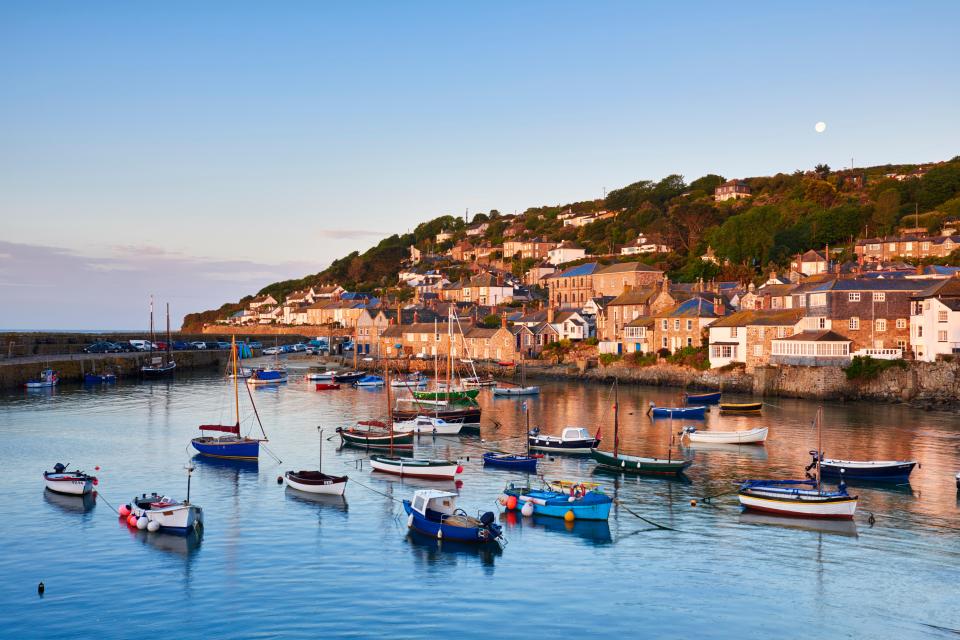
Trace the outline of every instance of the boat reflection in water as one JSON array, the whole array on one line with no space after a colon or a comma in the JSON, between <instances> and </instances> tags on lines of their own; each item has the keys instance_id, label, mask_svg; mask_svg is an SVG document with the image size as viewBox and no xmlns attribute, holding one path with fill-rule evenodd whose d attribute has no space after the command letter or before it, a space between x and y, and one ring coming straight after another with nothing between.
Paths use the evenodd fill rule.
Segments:
<instances>
[{"instance_id":1,"label":"boat reflection in water","mask_svg":"<svg viewBox=\"0 0 960 640\"><path fill-rule=\"evenodd\" d=\"M503 546L497 543L489 544L474 544L439 540L410 529L407 534L406 538L414 552L415 558L426 564L457 565L465 561L479 560L481 564L492 569L496 558L503 554Z\"/></svg>"},{"instance_id":2,"label":"boat reflection in water","mask_svg":"<svg viewBox=\"0 0 960 640\"><path fill-rule=\"evenodd\" d=\"M295 502L301 503L305 506L314 506L326 511L338 511L344 513L348 512L348 504L345 496L313 493L301 491L287 485L285 492L285 497Z\"/></svg>"},{"instance_id":3,"label":"boat reflection in water","mask_svg":"<svg viewBox=\"0 0 960 640\"><path fill-rule=\"evenodd\" d=\"M175 534L160 532L150 532L127 526L126 521L122 518L118 520L121 527L127 530L130 536L146 546L174 555L189 558L195 554L201 546L203 534L203 527L195 527L185 534Z\"/></svg>"},{"instance_id":4,"label":"boat reflection in water","mask_svg":"<svg viewBox=\"0 0 960 640\"><path fill-rule=\"evenodd\" d=\"M696 442L681 445L680 449L686 455L690 455L696 453L733 455L757 461L766 461L768 458L768 452L766 447L753 444L736 444Z\"/></svg>"},{"instance_id":5,"label":"boat reflection in water","mask_svg":"<svg viewBox=\"0 0 960 640\"><path fill-rule=\"evenodd\" d=\"M692 484L691 479L683 472L667 475L649 475L621 472L611 468L597 465L591 472L593 476L615 480L615 486L619 486L628 482L632 484L638 484L649 481L685 484ZM676 456L678 460L683 458Z\"/></svg>"},{"instance_id":6,"label":"boat reflection in water","mask_svg":"<svg viewBox=\"0 0 960 640\"><path fill-rule=\"evenodd\" d=\"M824 533L850 537L858 537L857 525L854 519L837 519L807 518L750 512L742 512L739 517L739 523L749 525L772 526L818 533Z\"/></svg>"},{"instance_id":7,"label":"boat reflection in water","mask_svg":"<svg viewBox=\"0 0 960 640\"><path fill-rule=\"evenodd\" d=\"M237 480L241 476L257 476L259 472L258 460L254 459L253 460L216 458L195 454L191 459L197 468L210 473L215 476Z\"/></svg>"},{"instance_id":8,"label":"boat reflection in water","mask_svg":"<svg viewBox=\"0 0 960 640\"><path fill-rule=\"evenodd\" d=\"M81 514L91 511L96 505L96 490L83 495L71 495L58 493L45 488L44 493L44 498L47 503L65 512Z\"/></svg>"},{"instance_id":9,"label":"boat reflection in water","mask_svg":"<svg viewBox=\"0 0 960 640\"><path fill-rule=\"evenodd\" d=\"M505 511L500 514L500 521L503 525L506 532L515 531L522 532L523 528L545 531L551 534L570 536L576 537L593 546L601 546L613 543L608 520L577 520L569 522L562 518L529 516L524 518L518 511Z\"/></svg>"}]
</instances>

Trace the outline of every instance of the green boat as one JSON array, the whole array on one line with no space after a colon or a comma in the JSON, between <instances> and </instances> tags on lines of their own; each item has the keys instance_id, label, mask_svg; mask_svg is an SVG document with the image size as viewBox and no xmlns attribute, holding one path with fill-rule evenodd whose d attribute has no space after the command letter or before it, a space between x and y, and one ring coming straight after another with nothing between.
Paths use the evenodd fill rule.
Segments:
<instances>
[{"instance_id":1,"label":"green boat","mask_svg":"<svg viewBox=\"0 0 960 640\"><path fill-rule=\"evenodd\" d=\"M457 401L470 400L474 399L478 396L480 389L452 389L450 390L412 391L413 395L416 399L423 400L432 400L437 401L442 400Z\"/></svg>"},{"instance_id":2,"label":"green boat","mask_svg":"<svg viewBox=\"0 0 960 640\"><path fill-rule=\"evenodd\" d=\"M648 475L680 476L693 462L682 458L675 459L671 456L666 459L632 456L619 453L619 425L618 414L619 410L618 393L618 384L614 382L614 449L612 453L603 451L593 448L590 452L591 457L597 462L599 467L619 472Z\"/></svg>"}]
</instances>

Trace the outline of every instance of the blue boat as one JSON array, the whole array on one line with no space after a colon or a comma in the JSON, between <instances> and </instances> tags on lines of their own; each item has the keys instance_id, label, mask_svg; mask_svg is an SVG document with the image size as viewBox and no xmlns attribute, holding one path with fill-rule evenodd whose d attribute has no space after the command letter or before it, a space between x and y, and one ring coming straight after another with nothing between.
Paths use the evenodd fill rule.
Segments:
<instances>
[{"instance_id":1,"label":"blue boat","mask_svg":"<svg viewBox=\"0 0 960 640\"><path fill-rule=\"evenodd\" d=\"M384 386L385 382L383 377L376 375L366 375L352 383L358 387L380 387Z\"/></svg>"},{"instance_id":2,"label":"blue boat","mask_svg":"<svg viewBox=\"0 0 960 640\"><path fill-rule=\"evenodd\" d=\"M415 491L413 500L404 500L403 505L408 517L407 526L420 534L440 540L464 543L485 544L499 541L502 534L502 528L495 523L495 515L491 512L487 512L476 518L468 515L464 510L457 507L457 494L433 489Z\"/></svg>"},{"instance_id":3,"label":"blue boat","mask_svg":"<svg viewBox=\"0 0 960 640\"><path fill-rule=\"evenodd\" d=\"M278 384L287 382L287 373L285 369L271 368L266 369L255 369L247 379L247 383L251 385L263 385Z\"/></svg>"},{"instance_id":4,"label":"blue boat","mask_svg":"<svg viewBox=\"0 0 960 640\"><path fill-rule=\"evenodd\" d=\"M658 407L652 403L647 413L653 418L677 418L700 419L705 419L706 407L702 406L678 407Z\"/></svg>"},{"instance_id":5,"label":"blue boat","mask_svg":"<svg viewBox=\"0 0 960 640\"><path fill-rule=\"evenodd\" d=\"M84 384L115 384L117 379L115 374L108 373L100 374L88 373L84 375Z\"/></svg>"},{"instance_id":6,"label":"blue boat","mask_svg":"<svg viewBox=\"0 0 960 640\"><path fill-rule=\"evenodd\" d=\"M820 473L823 478L841 479L845 481L890 482L904 483L909 481L909 477L918 461L861 461L830 459L824 457L820 462ZM816 466L817 460L817 451L811 451L812 463L806 468L808 472Z\"/></svg>"},{"instance_id":7,"label":"blue boat","mask_svg":"<svg viewBox=\"0 0 960 640\"><path fill-rule=\"evenodd\" d=\"M253 408L257 422L263 435L263 440L240 435L239 390L239 379L237 365L237 354L236 343L232 340L231 347L231 357L233 369L233 375L231 379L234 389L235 423L230 425L216 424L203 424L198 427L203 432L215 432L229 434L224 436L202 435L191 440L192 446L200 455L215 458L230 460L258 460L259 456L260 442L266 442L267 438L255 406ZM253 398L251 394L250 401L253 406Z\"/></svg>"},{"instance_id":8,"label":"blue boat","mask_svg":"<svg viewBox=\"0 0 960 640\"><path fill-rule=\"evenodd\" d=\"M482 455L484 467L493 467L507 469L521 472L536 473L537 467L537 458L532 456L489 452Z\"/></svg>"},{"instance_id":9,"label":"blue boat","mask_svg":"<svg viewBox=\"0 0 960 640\"><path fill-rule=\"evenodd\" d=\"M571 484L569 493L544 489L533 489L526 487L517 488L511 483L505 489L500 501L509 511L521 510L528 504L532 506L534 515L566 518L568 512L572 512L575 520L608 520L613 500L597 489L591 489L582 484Z\"/></svg>"},{"instance_id":10,"label":"blue boat","mask_svg":"<svg viewBox=\"0 0 960 640\"><path fill-rule=\"evenodd\" d=\"M685 394L684 399L686 405L714 405L719 403L721 396L721 392L717 392L694 394Z\"/></svg>"}]
</instances>

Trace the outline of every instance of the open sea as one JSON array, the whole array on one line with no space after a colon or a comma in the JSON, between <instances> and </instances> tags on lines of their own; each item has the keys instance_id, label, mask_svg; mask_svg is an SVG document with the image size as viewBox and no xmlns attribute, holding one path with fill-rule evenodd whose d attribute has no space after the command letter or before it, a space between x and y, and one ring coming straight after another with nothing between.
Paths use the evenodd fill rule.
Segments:
<instances>
[{"instance_id":1,"label":"open sea","mask_svg":"<svg viewBox=\"0 0 960 640\"><path fill-rule=\"evenodd\" d=\"M539 480L510 472L484 469L479 458L486 448L522 451L524 420L522 399L497 399L482 391L483 435L419 439L417 456L460 458L465 469L458 484L398 479L370 472L363 450L337 449L338 438L322 441L323 470L350 475L345 500L311 497L276 483L285 470L316 468L321 446L318 425L331 437L336 427L385 415L385 391L349 389L319 392L292 372L289 384L252 391L278 463L262 452L260 464L213 462L193 457L189 444L200 423L232 420L232 390L219 375L180 373L171 381L123 381L107 388L63 385L52 392L9 391L0 396L0 432L5 472L0 493L0 637L5 638L480 638L578 637L705 638L956 638L960 632L960 507L954 476L960 469L960 416L874 403L824 404L824 446L829 457L852 459L915 459L921 463L906 486L850 486L861 499L855 522L820 522L744 514L731 491L738 479L801 477L816 443L813 402L772 398L761 417L720 417L714 408L706 428L771 427L766 446L697 445L679 450L695 461L684 481L599 473L589 458L553 458L541 462L543 476L598 481L620 502L607 523L499 516L508 542L503 548L457 548L409 534L400 500L425 487L454 489L467 512L493 511L504 484ZM564 425L601 426L606 444L612 440L612 398L606 385L547 382L538 397L527 398L532 424L557 435ZM190 497L206 512L202 537L131 531L112 511L138 493L153 491L184 498L187 462L195 463ZM629 454L660 455L679 452L670 436L690 421L651 421L643 414L650 400L667 406L678 402L678 390L621 386L622 449ZM85 500L45 492L41 473L59 461L99 475L98 497ZM242 396L245 429L251 426L249 403Z\"/></svg>"}]
</instances>

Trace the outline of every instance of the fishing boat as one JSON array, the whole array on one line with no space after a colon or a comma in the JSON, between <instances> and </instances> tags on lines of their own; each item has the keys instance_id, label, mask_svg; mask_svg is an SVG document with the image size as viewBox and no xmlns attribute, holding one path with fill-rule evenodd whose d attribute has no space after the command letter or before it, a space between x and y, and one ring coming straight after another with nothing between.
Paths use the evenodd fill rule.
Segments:
<instances>
[{"instance_id":1,"label":"fishing boat","mask_svg":"<svg viewBox=\"0 0 960 640\"><path fill-rule=\"evenodd\" d=\"M270 367L254 369L246 379L246 383L253 386L282 384L287 382L288 378L287 371L283 368Z\"/></svg>"},{"instance_id":2,"label":"fishing boat","mask_svg":"<svg viewBox=\"0 0 960 640\"><path fill-rule=\"evenodd\" d=\"M54 493L69 495L85 495L90 493L98 481L96 477L85 473L79 470L75 471L66 471L69 464L56 463L53 472L45 471L43 475L46 488Z\"/></svg>"},{"instance_id":3,"label":"fishing boat","mask_svg":"<svg viewBox=\"0 0 960 640\"><path fill-rule=\"evenodd\" d=\"M343 496L348 480L348 476L335 476L322 473L322 452L323 430L318 427L320 438L320 456L317 470L286 471L285 478L288 486L294 489L308 493Z\"/></svg>"},{"instance_id":4,"label":"fishing boat","mask_svg":"<svg viewBox=\"0 0 960 640\"><path fill-rule=\"evenodd\" d=\"M484 544L496 542L501 538L502 529L495 521L495 515L491 512L487 512L476 518L468 515L464 510L457 507L457 497L455 493L430 489L415 491L413 500L404 500L403 505L408 517L407 524L409 528L423 535L445 541Z\"/></svg>"},{"instance_id":5,"label":"fishing boat","mask_svg":"<svg viewBox=\"0 0 960 640\"><path fill-rule=\"evenodd\" d=\"M390 381L393 388L416 388L424 386L428 383L428 379L418 372L402 377Z\"/></svg>"},{"instance_id":6,"label":"fishing boat","mask_svg":"<svg viewBox=\"0 0 960 640\"><path fill-rule=\"evenodd\" d=\"M918 461L856 461L825 458L820 461L820 473L822 477L849 480L857 480L873 482L909 482L909 477ZM806 469L808 472L816 466L818 456L816 451L811 451L812 460Z\"/></svg>"},{"instance_id":7,"label":"fishing boat","mask_svg":"<svg viewBox=\"0 0 960 640\"><path fill-rule=\"evenodd\" d=\"M395 421L393 425L394 431L398 433L409 433L435 435L455 435L459 434L463 426L462 422L448 422L440 418L420 415L409 421Z\"/></svg>"},{"instance_id":8,"label":"fishing boat","mask_svg":"<svg viewBox=\"0 0 960 640\"><path fill-rule=\"evenodd\" d=\"M530 441L528 436L526 453L524 455L496 452L490 452L484 453L482 457L484 466L494 467L508 469L522 472L535 473L537 470L537 460L543 456L543 454L531 455L530 448ZM525 415L526 431L529 435L530 430L528 405L524 401L523 410Z\"/></svg>"},{"instance_id":9,"label":"fishing boat","mask_svg":"<svg viewBox=\"0 0 960 640\"><path fill-rule=\"evenodd\" d=\"M37 379L27 381L24 385L26 389L49 388L54 387L57 383L59 378L57 372L51 369L44 369L39 375Z\"/></svg>"},{"instance_id":10,"label":"fishing boat","mask_svg":"<svg viewBox=\"0 0 960 640\"><path fill-rule=\"evenodd\" d=\"M528 432L528 443L529 449L557 454L588 454L600 444L599 429L597 436L592 436L585 427L565 427L562 431L560 436L541 435L539 427Z\"/></svg>"},{"instance_id":11,"label":"fishing boat","mask_svg":"<svg viewBox=\"0 0 960 640\"><path fill-rule=\"evenodd\" d=\"M519 384L499 384L493 388L493 395L499 397L508 397L538 395L540 392L540 386L526 385L525 368L525 361L521 358L520 366L518 367L520 379Z\"/></svg>"},{"instance_id":12,"label":"fishing boat","mask_svg":"<svg viewBox=\"0 0 960 640\"><path fill-rule=\"evenodd\" d=\"M412 393L415 398L419 400L435 400L454 401L473 400L478 396L480 389L445 388L440 387L433 390L414 390Z\"/></svg>"},{"instance_id":13,"label":"fishing boat","mask_svg":"<svg viewBox=\"0 0 960 640\"><path fill-rule=\"evenodd\" d=\"M148 377L162 377L172 374L176 367L176 363L171 356L172 342L170 328L169 307L169 303L166 304L166 344L162 356L154 356L155 337L154 324L154 305L153 296L150 297L150 354L148 363L140 367L141 375Z\"/></svg>"},{"instance_id":14,"label":"fishing boat","mask_svg":"<svg viewBox=\"0 0 960 640\"><path fill-rule=\"evenodd\" d=\"M679 435L695 443L740 444L763 444L769 432L767 427L733 431L718 431L714 430L700 431L695 427L687 426L682 429Z\"/></svg>"},{"instance_id":15,"label":"fishing boat","mask_svg":"<svg viewBox=\"0 0 960 640\"><path fill-rule=\"evenodd\" d=\"M260 442L266 442L267 438L251 395L248 390L248 396L257 422L263 435L262 440L240 435L239 382L239 376L233 376L233 382L235 417L235 423L231 425L215 424L203 424L198 427L203 432L216 432L230 434L221 436L211 436L205 435L192 439L191 443L194 449L202 456L234 460L259 460ZM237 349L235 339L231 339L231 354L232 364L235 374L237 367Z\"/></svg>"},{"instance_id":16,"label":"fishing boat","mask_svg":"<svg viewBox=\"0 0 960 640\"><path fill-rule=\"evenodd\" d=\"M715 392L696 394L684 394L685 405L714 405L719 403L722 393L718 391L719 392Z\"/></svg>"},{"instance_id":17,"label":"fishing boat","mask_svg":"<svg viewBox=\"0 0 960 640\"><path fill-rule=\"evenodd\" d=\"M203 523L203 511L200 506L192 504L190 500L190 475L193 470L193 466L187 466L188 477L187 496L182 502L155 492L148 494L144 493L135 497L121 509L121 514L129 513L128 524L139 529L145 529L152 532L160 531L169 533L186 534L197 528L201 527Z\"/></svg>"},{"instance_id":18,"label":"fishing boat","mask_svg":"<svg viewBox=\"0 0 960 640\"><path fill-rule=\"evenodd\" d=\"M339 383L353 384L365 376L366 375L362 372L353 371L355 372L349 372L337 373L333 375L333 381Z\"/></svg>"},{"instance_id":19,"label":"fishing boat","mask_svg":"<svg viewBox=\"0 0 960 640\"><path fill-rule=\"evenodd\" d=\"M815 518L853 518L858 502L858 497L849 495L843 482L836 491L823 491L820 461L824 458L822 454L817 454L814 464L815 472L814 477L802 480L748 480L739 485L738 496L741 504L745 509L782 515ZM818 436L818 451L822 451L822 408L818 408L816 421Z\"/></svg>"},{"instance_id":20,"label":"fishing boat","mask_svg":"<svg viewBox=\"0 0 960 640\"><path fill-rule=\"evenodd\" d=\"M487 452L482 455L483 463L485 467L495 467L514 471L530 473L536 473L537 469L537 458L533 456L504 453L491 452Z\"/></svg>"},{"instance_id":21,"label":"fishing boat","mask_svg":"<svg viewBox=\"0 0 960 640\"><path fill-rule=\"evenodd\" d=\"M720 403L719 408L721 413L732 414L743 414L754 415L762 413L763 402L755 402L753 403Z\"/></svg>"},{"instance_id":22,"label":"fishing boat","mask_svg":"<svg viewBox=\"0 0 960 640\"><path fill-rule=\"evenodd\" d=\"M117 379L116 375L112 373L102 373L98 374L94 373L84 373L84 385L111 384L116 383Z\"/></svg>"},{"instance_id":23,"label":"fishing boat","mask_svg":"<svg viewBox=\"0 0 960 640\"><path fill-rule=\"evenodd\" d=\"M355 428L337 428L336 432L341 436L341 445L367 449L388 449L413 450L413 433L398 434L387 428L385 423L378 421L360 421Z\"/></svg>"},{"instance_id":24,"label":"fishing boat","mask_svg":"<svg viewBox=\"0 0 960 640\"><path fill-rule=\"evenodd\" d=\"M319 382L315 384L316 391L327 390L339 390L341 387L341 385L337 383L323 382Z\"/></svg>"},{"instance_id":25,"label":"fishing boat","mask_svg":"<svg viewBox=\"0 0 960 640\"><path fill-rule=\"evenodd\" d=\"M706 407L702 406L676 407L658 407L652 401L649 406L647 414L653 418L672 418L705 419Z\"/></svg>"},{"instance_id":26,"label":"fishing boat","mask_svg":"<svg viewBox=\"0 0 960 640\"><path fill-rule=\"evenodd\" d=\"M614 471L644 475L680 476L693 462L682 458L672 458L672 448L668 446L668 455L667 459L652 457L643 457L620 454L619 449L619 418L618 383L614 382L614 446L612 452L605 452L595 448L590 451L591 455L600 467ZM673 435L671 432L670 437L671 444Z\"/></svg>"},{"instance_id":27,"label":"fishing boat","mask_svg":"<svg viewBox=\"0 0 960 640\"><path fill-rule=\"evenodd\" d=\"M463 473L463 468L459 461L432 459L420 459L378 454L370 455L369 461L373 470L400 476L437 480L454 480L457 474Z\"/></svg>"},{"instance_id":28,"label":"fishing boat","mask_svg":"<svg viewBox=\"0 0 960 640\"><path fill-rule=\"evenodd\" d=\"M491 376L483 378L475 376L461 378L461 381L464 386L474 388L493 387L497 385L496 380Z\"/></svg>"},{"instance_id":29,"label":"fishing boat","mask_svg":"<svg viewBox=\"0 0 960 640\"><path fill-rule=\"evenodd\" d=\"M574 520L608 520L613 501L597 487L588 488L583 484L572 485L568 491L555 491L549 488L537 489L526 487L517 487L512 482L506 486L498 501L509 511L528 511L524 514L564 518L571 518L566 514L571 513Z\"/></svg>"},{"instance_id":30,"label":"fishing boat","mask_svg":"<svg viewBox=\"0 0 960 640\"><path fill-rule=\"evenodd\" d=\"M398 421L404 421L414 419L418 416L428 414L434 417L443 419L448 422L459 422L463 424L479 424L482 413L481 408L477 405L463 407L439 408L430 411L427 404L414 401L418 406L409 409L395 407L392 412L393 420Z\"/></svg>"},{"instance_id":31,"label":"fishing boat","mask_svg":"<svg viewBox=\"0 0 960 640\"><path fill-rule=\"evenodd\" d=\"M598 490L601 486L599 483L576 480L557 480L545 479L544 482L546 487L552 491L563 492L569 492L571 488L575 487L579 485L588 490Z\"/></svg>"},{"instance_id":32,"label":"fishing boat","mask_svg":"<svg viewBox=\"0 0 960 640\"><path fill-rule=\"evenodd\" d=\"M306 374L304 378L308 381L321 382L328 382L333 381L335 374L333 371L326 371L322 372L311 372Z\"/></svg>"},{"instance_id":33,"label":"fishing boat","mask_svg":"<svg viewBox=\"0 0 960 640\"><path fill-rule=\"evenodd\" d=\"M357 387L380 387L384 386L384 379L377 375L365 375L352 384Z\"/></svg>"}]
</instances>

